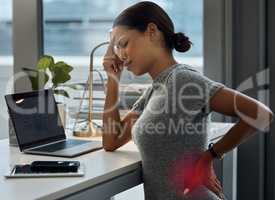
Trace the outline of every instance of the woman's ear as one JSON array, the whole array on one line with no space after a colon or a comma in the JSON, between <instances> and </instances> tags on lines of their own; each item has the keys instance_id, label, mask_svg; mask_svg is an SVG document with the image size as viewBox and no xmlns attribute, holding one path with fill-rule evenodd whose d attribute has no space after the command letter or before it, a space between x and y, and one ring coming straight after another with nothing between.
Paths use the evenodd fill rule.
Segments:
<instances>
[{"instance_id":1,"label":"woman's ear","mask_svg":"<svg viewBox=\"0 0 275 200\"><path fill-rule=\"evenodd\" d=\"M146 31L148 35L150 38L150 40L154 41L157 37L158 39L159 32L158 27L155 25L157 24L155 24L151 22L151 23L148 24L147 27Z\"/></svg>"}]
</instances>

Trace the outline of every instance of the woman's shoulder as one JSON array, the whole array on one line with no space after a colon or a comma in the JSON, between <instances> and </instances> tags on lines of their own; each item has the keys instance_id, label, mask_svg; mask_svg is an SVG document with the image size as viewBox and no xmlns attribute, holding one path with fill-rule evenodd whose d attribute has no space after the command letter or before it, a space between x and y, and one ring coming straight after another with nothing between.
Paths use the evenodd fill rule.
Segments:
<instances>
[{"instance_id":1,"label":"woman's shoulder","mask_svg":"<svg viewBox=\"0 0 275 200\"><path fill-rule=\"evenodd\" d=\"M179 63L176 67L175 69L178 70L184 71L188 71L200 73L199 67L192 66L187 64Z\"/></svg>"},{"instance_id":2,"label":"woman's shoulder","mask_svg":"<svg viewBox=\"0 0 275 200\"><path fill-rule=\"evenodd\" d=\"M199 76L203 76L203 74L196 68L192 66L185 64L177 64L176 67L173 68L173 70L171 70L167 77L167 83L173 81L185 81L185 82L194 77Z\"/></svg>"},{"instance_id":3,"label":"woman's shoulder","mask_svg":"<svg viewBox=\"0 0 275 200\"><path fill-rule=\"evenodd\" d=\"M187 84L188 85L198 86L201 88L205 88L214 86L219 87L224 87L224 84L217 82L211 79L206 76L201 72L197 69L195 69L195 68L185 64L180 64L172 70L171 71L167 78L167 79L166 83L171 86L175 85L182 86Z\"/></svg>"}]
</instances>

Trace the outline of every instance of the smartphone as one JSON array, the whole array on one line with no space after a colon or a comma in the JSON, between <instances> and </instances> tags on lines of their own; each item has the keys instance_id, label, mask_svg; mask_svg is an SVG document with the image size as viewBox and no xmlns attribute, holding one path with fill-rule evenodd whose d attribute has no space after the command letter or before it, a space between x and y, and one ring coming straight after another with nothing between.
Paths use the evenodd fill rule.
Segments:
<instances>
[{"instance_id":1,"label":"smartphone","mask_svg":"<svg viewBox=\"0 0 275 200\"><path fill-rule=\"evenodd\" d=\"M32 173L31 169L29 164L24 164L26 165L15 165L13 169L12 168L12 173L17 174L28 174Z\"/></svg>"},{"instance_id":2,"label":"smartphone","mask_svg":"<svg viewBox=\"0 0 275 200\"><path fill-rule=\"evenodd\" d=\"M77 172L78 169L80 165L80 162L78 161L35 161L31 163L30 168L32 172L41 173L56 173L73 172Z\"/></svg>"},{"instance_id":3,"label":"smartphone","mask_svg":"<svg viewBox=\"0 0 275 200\"><path fill-rule=\"evenodd\" d=\"M30 178L51 177L79 177L84 176L84 165L77 161L36 161L30 164L17 164L9 167L5 173L5 178Z\"/></svg>"}]
</instances>

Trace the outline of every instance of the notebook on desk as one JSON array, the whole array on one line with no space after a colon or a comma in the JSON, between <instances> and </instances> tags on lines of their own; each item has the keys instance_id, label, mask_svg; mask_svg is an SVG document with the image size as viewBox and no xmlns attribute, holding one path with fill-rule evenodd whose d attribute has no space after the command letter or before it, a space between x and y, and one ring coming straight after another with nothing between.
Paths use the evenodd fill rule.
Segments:
<instances>
[{"instance_id":1,"label":"notebook on desk","mask_svg":"<svg viewBox=\"0 0 275 200\"><path fill-rule=\"evenodd\" d=\"M43 90L21 93L6 95L5 98L8 108L9 115L15 131L20 151L25 153L66 157L74 157L82 154L100 149L102 149L102 141L92 141L72 139L66 138L65 131L60 119L54 97L53 91L50 89L48 90Z\"/></svg>"}]
</instances>

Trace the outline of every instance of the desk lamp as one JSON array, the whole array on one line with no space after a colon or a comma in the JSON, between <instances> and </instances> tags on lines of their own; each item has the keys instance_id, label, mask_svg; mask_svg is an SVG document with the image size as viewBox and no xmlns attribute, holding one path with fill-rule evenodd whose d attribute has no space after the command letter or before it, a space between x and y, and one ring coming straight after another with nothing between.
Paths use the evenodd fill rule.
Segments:
<instances>
[{"instance_id":1,"label":"desk lamp","mask_svg":"<svg viewBox=\"0 0 275 200\"><path fill-rule=\"evenodd\" d=\"M100 131L94 127L94 125L92 121L93 119L93 71L95 71L93 68L93 59L95 51L101 46L109 44L109 42L104 42L97 45L97 46L93 48L91 53L90 56L90 61L89 74L87 82L86 82L84 91L81 99L80 102L78 113L77 113L73 129L73 135L76 136L81 137L85 137L96 136L101 134L101 131ZM76 126L79 116L83 101L85 97L85 94L88 89L88 115L87 126L87 130L82 130L84 129L78 130L80 131L75 130ZM103 81L103 86L104 84L104 79Z\"/></svg>"}]
</instances>

